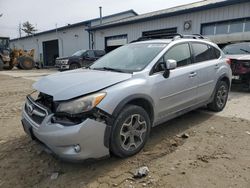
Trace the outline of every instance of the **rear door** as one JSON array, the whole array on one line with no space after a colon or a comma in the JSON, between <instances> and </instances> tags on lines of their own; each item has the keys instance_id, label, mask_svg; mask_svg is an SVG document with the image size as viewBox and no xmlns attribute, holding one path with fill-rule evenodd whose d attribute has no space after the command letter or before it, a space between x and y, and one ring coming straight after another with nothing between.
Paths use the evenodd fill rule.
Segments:
<instances>
[{"instance_id":1,"label":"rear door","mask_svg":"<svg viewBox=\"0 0 250 188\"><path fill-rule=\"evenodd\" d=\"M182 43L176 45L167 51L163 58L165 60L160 60L155 67L155 73L151 75L151 79L153 83L151 83L153 91L153 96L157 96L157 120L161 120L165 117L177 112L183 110L196 104L197 86L197 74L193 67L191 63L191 57L190 48L188 43ZM158 66L168 59L172 59L177 61L177 68L170 71L170 74L168 78L164 78L162 74L163 73L162 68L158 68L164 65Z\"/></svg>"},{"instance_id":2,"label":"rear door","mask_svg":"<svg viewBox=\"0 0 250 188\"><path fill-rule=\"evenodd\" d=\"M217 73L219 69L223 62L224 61L218 59L220 56L220 51L213 47L205 43L193 42L191 43L192 48L194 63L193 67L197 70L197 79L199 83L198 85L198 89L197 98L198 102L204 102L210 99L214 90L216 83L218 79L218 75Z\"/></svg>"}]
</instances>

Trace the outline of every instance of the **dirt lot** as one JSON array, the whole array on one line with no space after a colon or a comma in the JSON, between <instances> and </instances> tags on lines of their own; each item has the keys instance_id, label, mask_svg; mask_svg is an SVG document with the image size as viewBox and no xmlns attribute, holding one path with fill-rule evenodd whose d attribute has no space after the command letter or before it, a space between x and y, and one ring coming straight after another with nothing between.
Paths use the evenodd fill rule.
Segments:
<instances>
[{"instance_id":1,"label":"dirt lot","mask_svg":"<svg viewBox=\"0 0 250 188\"><path fill-rule=\"evenodd\" d=\"M55 71L33 71L29 74L17 71L0 73L0 187L6 188L21 187L70 187L74 188L83 187L187 187L197 188L204 187L243 187L250 188L250 93L238 91L234 88L226 108L223 112L216 114L207 112L204 108L190 113L166 123L153 129L150 139L144 150L137 155L127 159L118 159L113 157L104 160L92 162L76 164L65 163L57 160L43 151L40 146L27 137L21 127L20 118L21 108L26 94L32 91L31 87L33 80L37 80L41 76L54 72ZM150 172L147 177L140 179L133 179L132 174L137 168L144 165L148 166ZM187 133L191 136L186 139L180 138L175 135ZM56 172L60 175L52 181L51 175Z\"/></svg>"}]
</instances>

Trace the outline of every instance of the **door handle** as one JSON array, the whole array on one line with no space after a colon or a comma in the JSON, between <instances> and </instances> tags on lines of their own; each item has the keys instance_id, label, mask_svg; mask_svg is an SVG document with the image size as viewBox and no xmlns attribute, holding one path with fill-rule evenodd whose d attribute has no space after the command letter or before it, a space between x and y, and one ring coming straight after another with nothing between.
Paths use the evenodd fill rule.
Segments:
<instances>
[{"instance_id":1,"label":"door handle","mask_svg":"<svg viewBox=\"0 0 250 188\"><path fill-rule=\"evenodd\" d=\"M216 70L219 69L220 65L219 67L219 64L216 64L215 67Z\"/></svg>"},{"instance_id":2,"label":"door handle","mask_svg":"<svg viewBox=\"0 0 250 188\"><path fill-rule=\"evenodd\" d=\"M192 72L189 74L189 78L192 78L198 75L197 74L196 72Z\"/></svg>"}]
</instances>

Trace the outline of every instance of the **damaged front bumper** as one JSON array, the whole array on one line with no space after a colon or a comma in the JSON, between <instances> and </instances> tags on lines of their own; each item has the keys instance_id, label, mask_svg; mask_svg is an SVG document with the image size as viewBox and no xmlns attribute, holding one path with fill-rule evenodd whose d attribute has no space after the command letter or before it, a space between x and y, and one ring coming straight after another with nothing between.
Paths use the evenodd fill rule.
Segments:
<instances>
[{"instance_id":1,"label":"damaged front bumper","mask_svg":"<svg viewBox=\"0 0 250 188\"><path fill-rule=\"evenodd\" d=\"M76 125L69 126L65 126L59 123L52 123L51 119L55 115L53 114L46 115L42 122L43 123L38 124L33 120L30 114L24 106L22 113L22 122L25 132L33 139L38 141L48 149L54 154L60 158L69 161L76 161L88 159L97 159L109 156L109 149L105 142L108 138L109 126L102 122L97 121L93 119L88 118L81 123Z\"/></svg>"}]
</instances>

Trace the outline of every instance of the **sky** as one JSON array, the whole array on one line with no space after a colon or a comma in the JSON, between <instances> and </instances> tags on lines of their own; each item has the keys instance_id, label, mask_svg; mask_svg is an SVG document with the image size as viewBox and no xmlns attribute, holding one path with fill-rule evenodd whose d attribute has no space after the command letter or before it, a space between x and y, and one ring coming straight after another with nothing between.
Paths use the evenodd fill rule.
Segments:
<instances>
[{"instance_id":1,"label":"sky","mask_svg":"<svg viewBox=\"0 0 250 188\"><path fill-rule=\"evenodd\" d=\"M51 29L58 27L83 21L99 17L99 6L103 6L103 16L104 16L124 11L131 9L135 10L139 14L141 14L159 10L176 6L191 3L199 0L129 0L62 0L0 0L0 15L3 14L0 18L0 36L6 36L12 38L17 38L19 35L18 28L19 24L28 21L34 25L39 32ZM21 36L24 36L23 32Z\"/></svg>"}]
</instances>

